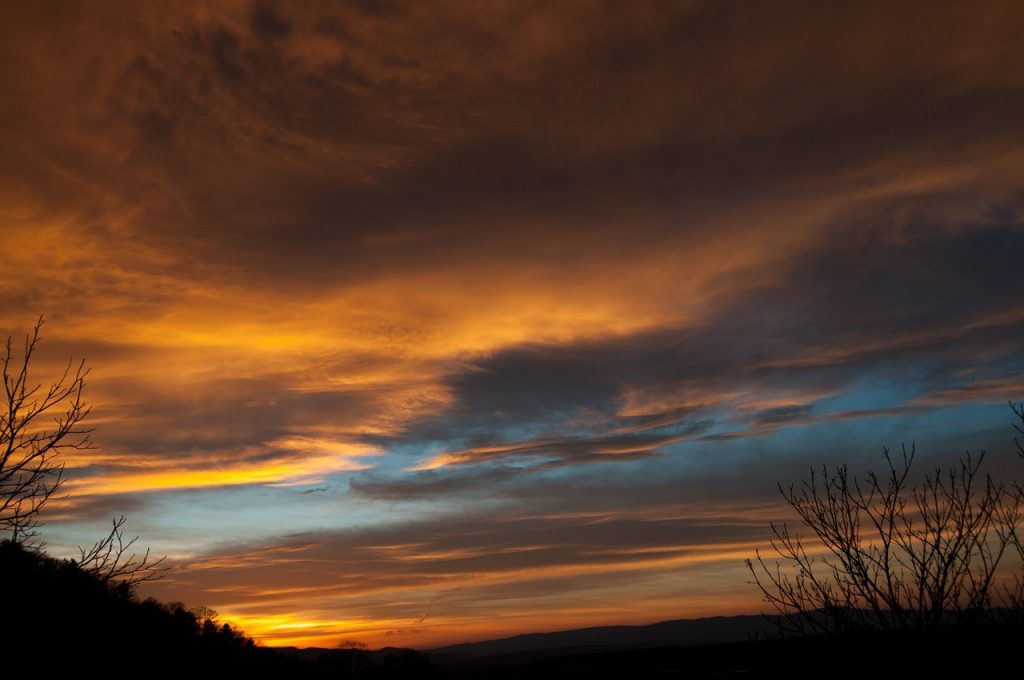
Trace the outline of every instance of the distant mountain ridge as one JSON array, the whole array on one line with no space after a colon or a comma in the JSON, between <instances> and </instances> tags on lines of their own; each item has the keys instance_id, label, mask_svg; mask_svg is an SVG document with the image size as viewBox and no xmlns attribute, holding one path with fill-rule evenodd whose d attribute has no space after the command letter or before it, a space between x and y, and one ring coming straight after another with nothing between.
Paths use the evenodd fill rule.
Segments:
<instances>
[{"instance_id":1,"label":"distant mountain ridge","mask_svg":"<svg viewBox=\"0 0 1024 680\"><path fill-rule=\"evenodd\" d=\"M433 657L456 657L465 659L569 649L617 649L674 645L695 645L745 641L774 631L772 624L761 615L740 615L740 616L671 620L647 625L631 626L604 626L544 633L524 634L492 640L457 644L426 650Z\"/></svg>"}]
</instances>

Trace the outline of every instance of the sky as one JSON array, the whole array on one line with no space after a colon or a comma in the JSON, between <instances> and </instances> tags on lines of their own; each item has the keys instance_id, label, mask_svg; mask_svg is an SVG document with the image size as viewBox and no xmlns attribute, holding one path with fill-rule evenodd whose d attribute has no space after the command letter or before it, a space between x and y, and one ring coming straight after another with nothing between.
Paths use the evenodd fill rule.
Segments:
<instances>
[{"instance_id":1,"label":"sky","mask_svg":"<svg viewBox=\"0 0 1024 680\"><path fill-rule=\"evenodd\" d=\"M1016 2L376 2L15 2L0 7L0 337L21 337L41 314L46 319L33 369L42 381L71 357L85 360L95 450L65 454L68 497L46 506L43 533L51 552L67 555L105 535L113 516L173 568L141 594L212 608L266 645L332 646L342 640L419 648L526 632L760 611L764 607L743 562L767 542L770 522L794 521L777 488L825 464L877 470L883 446L915 445L926 466L985 449L992 471L1017 471L1008 401L1024 399L1024 5Z\"/></svg>"}]
</instances>

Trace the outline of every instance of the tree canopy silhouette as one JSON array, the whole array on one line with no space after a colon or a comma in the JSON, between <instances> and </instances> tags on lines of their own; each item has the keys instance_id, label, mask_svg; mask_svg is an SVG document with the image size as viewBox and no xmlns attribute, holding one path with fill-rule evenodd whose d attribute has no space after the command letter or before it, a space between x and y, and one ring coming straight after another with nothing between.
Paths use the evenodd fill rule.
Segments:
<instances>
[{"instance_id":1,"label":"tree canopy silhouette","mask_svg":"<svg viewBox=\"0 0 1024 680\"><path fill-rule=\"evenodd\" d=\"M956 466L935 470L912 483L913 446L896 457L887 449L882 450L888 469L881 475L869 471L864 477L851 476L845 464L832 471L825 467L797 485L779 486L781 494L811 534L809 538L790 530L788 526L772 524L771 548L777 559L770 563L759 552L746 563L783 634L797 634L920 629L993 620L997 615L1020 614L1024 591L1019 565L1005 569L1010 557L1024 558L1024 548L1019 534L1024 503L1024 485L1017 481L998 481L980 470L986 454L965 454ZM1024 406L1010 405L1024 426ZM1017 438L1017 448L1024 458L1024 444Z\"/></svg>"}]
</instances>

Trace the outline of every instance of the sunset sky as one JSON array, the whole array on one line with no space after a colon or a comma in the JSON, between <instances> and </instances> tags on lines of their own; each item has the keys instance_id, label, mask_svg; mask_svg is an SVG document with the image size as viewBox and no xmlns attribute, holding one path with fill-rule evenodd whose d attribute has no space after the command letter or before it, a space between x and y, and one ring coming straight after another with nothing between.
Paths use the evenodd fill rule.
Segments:
<instances>
[{"instance_id":1,"label":"sunset sky","mask_svg":"<svg viewBox=\"0 0 1024 680\"><path fill-rule=\"evenodd\" d=\"M805 477L809 464L878 468L882 447L915 442L925 468L985 448L992 471L1015 469L1009 401L1024 399L1024 2L981 2L499 2L3 2L0 16L0 338L23 336L41 314L47 320L34 369L40 381L73 356L91 367L86 388L97 450L66 456L69 498L46 508L43 531L50 552L66 555L106 534L112 516L127 515L126 530L174 566L141 594L213 608L264 643L332 646L342 639L417 648L536 631L761 611L762 605L742 562L767 540L769 521L791 520L776 485Z\"/></svg>"}]
</instances>

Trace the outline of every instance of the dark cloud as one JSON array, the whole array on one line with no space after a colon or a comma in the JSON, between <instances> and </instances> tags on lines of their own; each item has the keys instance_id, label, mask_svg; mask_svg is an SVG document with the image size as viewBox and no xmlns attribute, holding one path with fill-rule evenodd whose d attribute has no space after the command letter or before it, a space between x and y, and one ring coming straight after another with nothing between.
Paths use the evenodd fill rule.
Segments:
<instances>
[{"instance_id":1,"label":"dark cloud","mask_svg":"<svg viewBox=\"0 0 1024 680\"><path fill-rule=\"evenodd\" d=\"M373 403L373 395L364 392L324 391L295 391L292 376L268 376L261 378L238 378L197 381L194 385L178 384L157 389L130 379L127 385L105 384L106 389L135 394L131 403L96 408L97 417L119 422L121 426L104 436L104 445L120 451L143 451L160 456L179 456L187 451L196 456L194 464L203 466L203 456L235 447L239 456L246 446L255 446L304 432L322 423L330 423L338 432L353 429L367 417L377 412L382 406Z\"/></svg>"},{"instance_id":2,"label":"dark cloud","mask_svg":"<svg viewBox=\"0 0 1024 680\"><path fill-rule=\"evenodd\" d=\"M983 223L952 224L929 213L905 215L906 205L845 225L820 244L781 267L777 280L723 301L715 315L701 328L680 328L562 346L519 347L494 354L448 383L456 399L453 409L406 430L400 439L419 441L432 438L450 445L449 463L494 461L528 455L552 455L564 461L585 462L602 459L598 452L612 449L647 455L706 429L725 415L714 407L737 406L792 389L817 392L821 398L853 389L856 382L873 375L880 384L897 376L913 376L914 399L932 392L969 398L970 387L959 388L964 371L1012 371L976 386L976 391L994 382L1004 396L1014 389L1014 363L1024 350L1016 290L1024 283L1018 264L1024 256L1024 231L1017 222L996 221L988 210ZM753 431L709 434L713 439L769 433L781 425L917 412L925 407L898 400L881 408L853 409L799 402L752 410L742 418ZM662 390L667 398L658 411L637 416L621 412L626 390ZM678 400L687 396L695 401L680 408Z\"/></svg>"},{"instance_id":3,"label":"dark cloud","mask_svg":"<svg viewBox=\"0 0 1024 680\"><path fill-rule=\"evenodd\" d=\"M825 8L811 2L784 9L715 3L637 8L625 13L587 4L469 9L404 7L380 14L356 3L332 8L280 7L255 3L238 13L149 12L107 21L117 7L72 11L44 32L27 10L13 11L5 82L17 83L14 116L23 129L37 108L85 96L86 106L50 106L56 138L21 129L47 145L41 151L17 148L18 176L59 205L134 208L141 238L244 269L223 270L239 277L282 275L281 285L378 275L382 268L448 266L469 258L537 257L536 238L572 243L599 236L621 247L703 227L692 218L733 203L834 191L851 176L879 182L886 172L918 174L927 165L951 166L966 156L999 156L998 147L1019 136L1024 103L1016 70L1004 67L1023 58L1010 30L1019 7L999 4L984 15L953 6L922 10L913 4ZM31 58L46 49L65 74L33 91ZM365 239L402 242L412 220L432 234L413 247L367 248ZM41 156L71 168L79 190L64 192L67 174L44 170ZM92 68L108 70L86 88ZM494 221L515 223L516 229L491 227ZM31 181L31 166L48 176ZM68 45L89 55L70 57Z\"/></svg>"},{"instance_id":4,"label":"dark cloud","mask_svg":"<svg viewBox=\"0 0 1024 680\"><path fill-rule=\"evenodd\" d=\"M522 476L524 469L508 466L501 466L482 469L428 470L419 472L412 476L388 477L370 473L354 477L349 480L349 487L354 493L366 497L390 500L409 500L426 498L475 496L480 497L493 497L496 493L507 492L508 487Z\"/></svg>"},{"instance_id":5,"label":"dark cloud","mask_svg":"<svg viewBox=\"0 0 1024 680\"><path fill-rule=\"evenodd\" d=\"M956 383L923 395L917 399L919 403L927 405L956 404L971 401L993 402L997 403L1008 402L1012 403L1020 399L1024 390L1024 375L1013 373L991 377L979 376L972 372L964 376Z\"/></svg>"},{"instance_id":6,"label":"dark cloud","mask_svg":"<svg viewBox=\"0 0 1024 680\"><path fill-rule=\"evenodd\" d=\"M252 5L250 18L254 33L270 40L286 37L292 28L290 22L276 12L272 4L257 2Z\"/></svg>"},{"instance_id":7,"label":"dark cloud","mask_svg":"<svg viewBox=\"0 0 1024 680\"><path fill-rule=\"evenodd\" d=\"M753 415L752 420L753 424L759 425L785 424L783 423L805 420L810 414L813 409L813 405L795 405L772 408L761 411Z\"/></svg>"}]
</instances>

